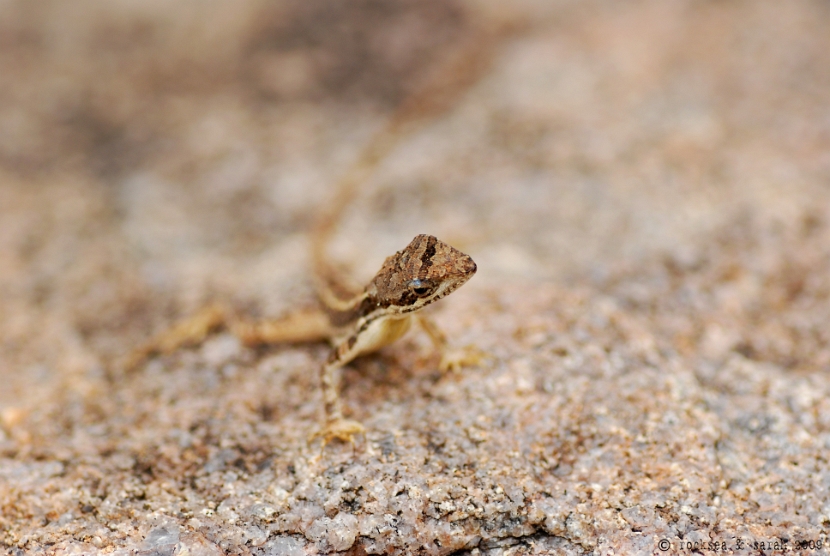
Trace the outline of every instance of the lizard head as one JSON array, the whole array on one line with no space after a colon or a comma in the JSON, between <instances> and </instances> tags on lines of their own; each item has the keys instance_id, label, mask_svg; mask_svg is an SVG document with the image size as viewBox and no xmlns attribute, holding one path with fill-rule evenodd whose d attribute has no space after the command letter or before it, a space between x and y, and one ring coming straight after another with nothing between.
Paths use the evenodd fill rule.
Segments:
<instances>
[{"instance_id":1,"label":"lizard head","mask_svg":"<svg viewBox=\"0 0 830 556\"><path fill-rule=\"evenodd\" d=\"M366 290L377 306L401 313L416 311L444 297L462 285L474 275L477 269L475 262L467 255L430 235L421 234L415 237L406 248L387 258L382 267Z\"/></svg>"}]
</instances>

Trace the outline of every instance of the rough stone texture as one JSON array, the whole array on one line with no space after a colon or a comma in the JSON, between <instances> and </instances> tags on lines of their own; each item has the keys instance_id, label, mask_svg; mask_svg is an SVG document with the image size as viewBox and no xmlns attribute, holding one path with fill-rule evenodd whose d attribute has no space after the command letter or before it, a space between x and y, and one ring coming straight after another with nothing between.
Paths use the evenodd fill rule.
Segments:
<instances>
[{"instance_id":1,"label":"rough stone texture","mask_svg":"<svg viewBox=\"0 0 830 556\"><path fill-rule=\"evenodd\" d=\"M830 8L822 0L781 2L527 2L508 5L415 0L332 2L18 2L0 3L0 493L0 547L11 554L294 555L340 552L351 554L665 554L725 553L781 553L773 543L826 542L830 525L830 42ZM306 444L322 412L315 374L325 346L249 350L225 333L124 374L113 370L112 360L212 299L226 301L252 315L274 316L312 301L307 269L307 229L331 185L413 84L479 17L509 17L533 21L525 33L502 44L490 73L448 114L407 139L386 161L347 214L331 252L365 279L417 233L432 233L472 255L480 268L475 280L436 306L433 314L456 344L474 344L491 355L481 367L442 376L422 334L345 369L345 403L369 431L355 446Z\"/></svg>"}]
</instances>

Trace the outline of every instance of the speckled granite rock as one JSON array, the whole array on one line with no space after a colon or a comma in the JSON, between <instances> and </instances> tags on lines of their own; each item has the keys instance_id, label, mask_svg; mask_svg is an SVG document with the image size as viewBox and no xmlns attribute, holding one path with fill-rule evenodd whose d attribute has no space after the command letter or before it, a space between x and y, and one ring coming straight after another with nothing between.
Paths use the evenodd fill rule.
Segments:
<instances>
[{"instance_id":1,"label":"speckled granite rock","mask_svg":"<svg viewBox=\"0 0 830 556\"><path fill-rule=\"evenodd\" d=\"M647 331L649 323L621 310L618 300L592 292L570 293L546 288L512 287L500 292L475 291L455 304L451 332L493 347L490 366L441 377L428 362L404 353L368 360L348 373L347 401L371 431L356 447L332 445L322 452L305 444L320 402L314 388L314 357L294 349L256 358L235 346L233 338L220 336L198 349L149 366L144 373L89 397L34 412L31 431L61 427L63 434L33 436L16 457L3 459L5 540L39 554L55 541L70 551L141 542L148 554L213 553L217 551L300 554L310 545L321 551L452 553L463 550L535 552L552 543L564 552L649 552L663 539L750 541L785 537L795 541L822 539L827 526L828 474L824 459L830 440L826 421L830 380L819 374L795 375L785 369L732 352L717 360L688 359ZM64 416L66 405L79 404L76 416Z\"/></svg>"},{"instance_id":2,"label":"speckled granite rock","mask_svg":"<svg viewBox=\"0 0 830 556\"><path fill-rule=\"evenodd\" d=\"M470 15L500 10L495 3L393 2L387 12L358 1L326 20L327 2L262 3L251 0L232 4L89 3L70 13L60 4L9 2L0 6L0 62L7 78L0 109L0 545L9 554L219 555L388 554L560 554L825 553L830 521L830 190L830 125L825 91L830 90L830 13L823 2L684 3L526 2L510 8L537 24L504 47L490 74L447 117L418 133L391 155L348 215L331 252L364 277L417 232L432 232L474 256L481 270L472 282L434 308L435 317L456 345L474 344L490 355L481 366L445 376L419 334L345 369L344 401L369 432L353 446L307 444L322 411L315 370L327 354L324 345L249 350L225 333L122 374L111 361L180 317L217 298L253 315L272 316L310 302L305 231L333 181L437 52L464 32Z\"/></svg>"}]
</instances>

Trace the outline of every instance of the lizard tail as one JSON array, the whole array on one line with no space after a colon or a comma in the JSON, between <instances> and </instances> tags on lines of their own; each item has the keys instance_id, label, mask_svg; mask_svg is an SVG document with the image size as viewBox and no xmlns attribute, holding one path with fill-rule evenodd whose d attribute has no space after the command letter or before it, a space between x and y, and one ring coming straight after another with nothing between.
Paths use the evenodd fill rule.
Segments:
<instances>
[{"instance_id":1,"label":"lizard tail","mask_svg":"<svg viewBox=\"0 0 830 556\"><path fill-rule=\"evenodd\" d=\"M332 197L320 213L311 235L311 256L317 291L324 305L335 306L353 297L356 293L342 285L348 283L326 254L326 248L343 214L362 186L372 175L384 158L409 134L454 107L462 96L487 73L502 42L525 28L526 24L509 20L480 22L451 53L429 73L423 81L398 107L383 128L374 135L345 175L335 185Z\"/></svg>"}]
</instances>

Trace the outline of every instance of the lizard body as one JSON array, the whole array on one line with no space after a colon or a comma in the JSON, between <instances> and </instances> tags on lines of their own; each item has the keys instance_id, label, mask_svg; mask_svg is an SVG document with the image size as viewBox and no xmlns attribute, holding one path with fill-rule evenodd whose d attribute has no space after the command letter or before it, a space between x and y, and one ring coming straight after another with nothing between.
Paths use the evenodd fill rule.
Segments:
<instances>
[{"instance_id":1,"label":"lizard body","mask_svg":"<svg viewBox=\"0 0 830 556\"><path fill-rule=\"evenodd\" d=\"M326 425L316 436L323 436L325 443L334 438L348 440L364 430L358 422L344 419L339 394L340 369L358 357L378 350L394 342L407 332L416 316L442 354L441 367L445 369L475 361L476 355L448 353L443 335L428 321L416 313L423 308L455 291L475 274L477 267L470 257L432 236L423 234L415 237L406 248L387 258L379 271L362 292L348 298L343 291L322 300L322 310L297 312L284 319L253 322L243 320L221 307L213 306L172 328L135 352L131 359L130 368L155 353L169 353L183 346L198 343L215 329L225 326L246 345L306 342L328 340L332 346L330 355L320 368Z\"/></svg>"},{"instance_id":2,"label":"lizard body","mask_svg":"<svg viewBox=\"0 0 830 556\"><path fill-rule=\"evenodd\" d=\"M328 438L350 439L353 434L362 431L362 425L343 419L338 389L338 373L341 367L361 355L373 352L395 341L409 330L414 313L453 292L473 276L478 268L470 257L430 235L417 235L405 249L387 258L380 270L362 293L336 307L326 306L330 321L335 326L340 325L340 333L333 337L333 348L327 362L320 368L327 424L321 434ZM425 324L427 330L440 349L444 350L443 338L435 335L434 330Z\"/></svg>"}]
</instances>

